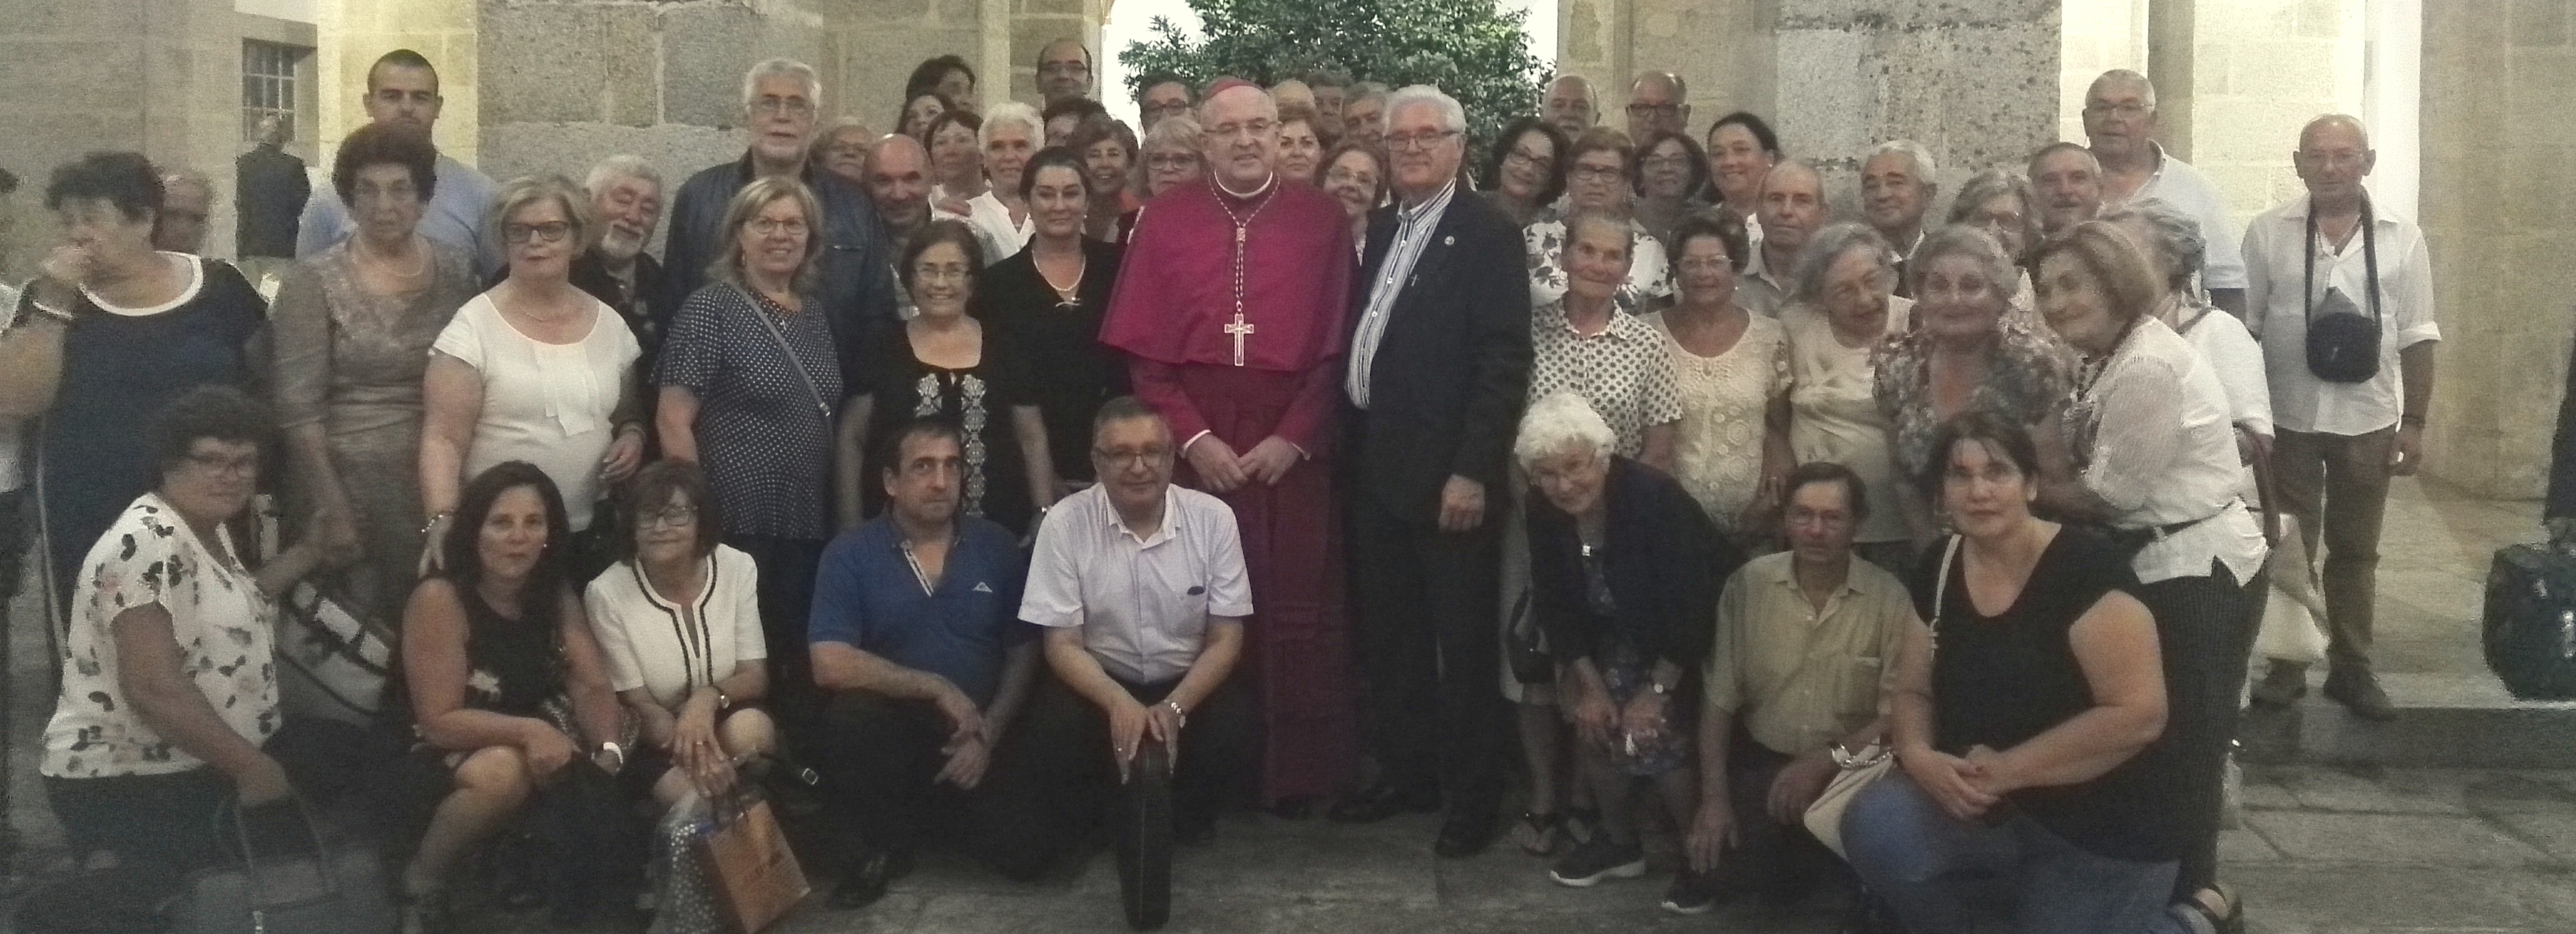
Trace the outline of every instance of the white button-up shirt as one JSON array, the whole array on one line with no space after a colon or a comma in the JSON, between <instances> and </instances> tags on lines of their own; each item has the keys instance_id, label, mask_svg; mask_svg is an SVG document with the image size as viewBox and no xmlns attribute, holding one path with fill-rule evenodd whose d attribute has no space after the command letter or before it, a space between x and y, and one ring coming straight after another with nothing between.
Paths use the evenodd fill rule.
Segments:
<instances>
[{"instance_id":1,"label":"white button-up shirt","mask_svg":"<svg viewBox=\"0 0 2576 934\"><path fill-rule=\"evenodd\" d=\"M1241 620L1254 610L1235 517L1230 507L1212 495L1175 485L1167 488L1163 521L1151 537L1140 538L1125 527L1102 485L1094 485L1059 501L1040 528L1019 615L1022 620L1039 626L1081 629L1086 647L1111 676L1136 684L1159 684L1181 678L1200 655L1211 618Z\"/></svg>"},{"instance_id":2,"label":"white button-up shirt","mask_svg":"<svg viewBox=\"0 0 2576 934\"><path fill-rule=\"evenodd\" d=\"M1372 369L1376 352L1396 300L1405 287L1455 194L1456 182L1452 181L1431 198L1416 206L1399 206L1396 213L1397 223L1390 246L1371 286L1369 300L1354 331L1349 350L1345 392L1359 409L1369 408Z\"/></svg>"},{"instance_id":3,"label":"white button-up shirt","mask_svg":"<svg viewBox=\"0 0 2576 934\"><path fill-rule=\"evenodd\" d=\"M2373 209L2382 330L2381 363L2372 379L2357 383L2330 383L2317 378L2306 364L2306 318L2308 306L2302 295L2309 200L2305 195L2259 215L2250 225L2243 245L2249 273L2247 324L2264 349L2274 421L2281 430L2355 436L2391 427L2402 415L2400 350L2415 344L2441 339L2434 312L2432 275L2426 242L2417 226ZM2365 238L2357 231L2339 252L2318 236L2313 299L2321 299L2329 289L2340 290L2364 316L2370 314Z\"/></svg>"},{"instance_id":4,"label":"white button-up shirt","mask_svg":"<svg viewBox=\"0 0 2576 934\"><path fill-rule=\"evenodd\" d=\"M2239 236L2223 197L2210 179L2193 166L2164 152L2158 144L2150 142L2157 160L2157 169L2127 201L2102 205L2105 212L2125 204L2154 198L2198 221L2205 246L2201 283L2209 289L2241 289L2247 287L2247 262L2238 250Z\"/></svg>"},{"instance_id":5,"label":"white button-up shirt","mask_svg":"<svg viewBox=\"0 0 2576 934\"><path fill-rule=\"evenodd\" d=\"M1792 270L1772 270L1768 266L1760 240L1748 240L1749 257L1742 271L1736 276L1737 286L1733 302L1753 315L1778 319L1792 287L1787 278Z\"/></svg>"}]
</instances>

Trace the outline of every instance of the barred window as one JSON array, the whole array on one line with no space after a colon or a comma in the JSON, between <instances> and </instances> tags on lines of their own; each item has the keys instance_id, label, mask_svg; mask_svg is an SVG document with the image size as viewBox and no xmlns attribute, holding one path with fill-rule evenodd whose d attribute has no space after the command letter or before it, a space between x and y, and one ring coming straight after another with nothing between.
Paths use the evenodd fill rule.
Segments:
<instances>
[{"instance_id":1,"label":"barred window","mask_svg":"<svg viewBox=\"0 0 2576 934\"><path fill-rule=\"evenodd\" d=\"M258 126L265 117L276 116L289 133L293 134L297 97L295 72L298 64L312 50L292 45L246 39L243 43L242 88L242 139L246 142L258 142Z\"/></svg>"}]
</instances>

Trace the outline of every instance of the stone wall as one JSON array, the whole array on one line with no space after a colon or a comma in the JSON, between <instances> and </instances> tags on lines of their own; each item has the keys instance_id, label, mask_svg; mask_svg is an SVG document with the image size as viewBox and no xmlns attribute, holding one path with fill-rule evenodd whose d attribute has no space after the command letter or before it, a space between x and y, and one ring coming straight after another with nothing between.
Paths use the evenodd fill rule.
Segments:
<instances>
[{"instance_id":1,"label":"stone wall","mask_svg":"<svg viewBox=\"0 0 2576 934\"><path fill-rule=\"evenodd\" d=\"M2571 335L2571 304L2576 298L2576 199L2566 180L2576 177L2576 123L2568 120L2568 102L2576 99L2576 7L2561 0L2441 0L2425 3L2422 43L2422 221L2432 245L2437 309L2444 335L2428 439L2428 471L2483 495L2527 497L2543 492Z\"/></svg>"},{"instance_id":2,"label":"stone wall","mask_svg":"<svg viewBox=\"0 0 2576 934\"><path fill-rule=\"evenodd\" d=\"M2240 230L2255 214L2304 192L2289 161L2301 126L2325 113L2363 114L2366 0L2228 0L2194 3L2188 37L2194 58L2187 78L2151 73L2161 92L2169 82L2188 86L2179 108L2186 112L2190 136L2178 153L2210 176L2227 200ZM2170 113L2177 107L2160 100L2160 112ZM2185 41L2176 35L2159 37L2160 41Z\"/></svg>"},{"instance_id":3,"label":"stone wall","mask_svg":"<svg viewBox=\"0 0 2576 934\"><path fill-rule=\"evenodd\" d=\"M241 53L231 0L125 0L113 3L54 0L0 0L0 107L0 166L20 177L21 190L0 200L0 273L14 281L33 274L35 262L52 242L52 224L40 212L42 191L53 168L91 150L137 150L164 166L189 165L219 180L230 179L239 135ZM219 205L223 244L230 241L230 212Z\"/></svg>"},{"instance_id":4,"label":"stone wall","mask_svg":"<svg viewBox=\"0 0 2576 934\"><path fill-rule=\"evenodd\" d=\"M317 165L327 166L340 141L367 120L362 106L368 71L379 56L406 47L428 58L439 73L444 106L433 137L442 152L470 165L477 164L480 141L479 112L479 18L475 0L318 0L316 8L318 88Z\"/></svg>"}]
</instances>

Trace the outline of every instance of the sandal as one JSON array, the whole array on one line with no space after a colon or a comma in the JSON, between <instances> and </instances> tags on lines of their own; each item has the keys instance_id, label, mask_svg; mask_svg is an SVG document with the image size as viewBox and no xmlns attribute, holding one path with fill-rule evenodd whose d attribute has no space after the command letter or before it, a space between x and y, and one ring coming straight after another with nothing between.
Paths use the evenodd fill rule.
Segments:
<instances>
[{"instance_id":1,"label":"sandal","mask_svg":"<svg viewBox=\"0 0 2576 934\"><path fill-rule=\"evenodd\" d=\"M1565 816L1560 813L1541 814L1534 811L1524 811L1511 831L1512 841L1527 853L1534 856L1548 856L1556 851L1564 834Z\"/></svg>"}]
</instances>

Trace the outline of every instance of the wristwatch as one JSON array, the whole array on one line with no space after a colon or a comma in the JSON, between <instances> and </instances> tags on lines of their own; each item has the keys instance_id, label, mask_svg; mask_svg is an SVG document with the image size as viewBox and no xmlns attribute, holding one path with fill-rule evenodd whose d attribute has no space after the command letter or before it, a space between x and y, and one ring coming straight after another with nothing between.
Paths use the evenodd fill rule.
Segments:
<instances>
[{"instance_id":1,"label":"wristwatch","mask_svg":"<svg viewBox=\"0 0 2576 934\"><path fill-rule=\"evenodd\" d=\"M1176 718L1176 725L1186 727L1187 714L1177 702L1167 698L1163 705L1170 709Z\"/></svg>"},{"instance_id":2,"label":"wristwatch","mask_svg":"<svg viewBox=\"0 0 2576 934\"><path fill-rule=\"evenodd\" d=\"M717 713L721 713L732 708L733 702L728 693L718 685L710 685L715 695Z\"/></svg>"}]
</instances>

